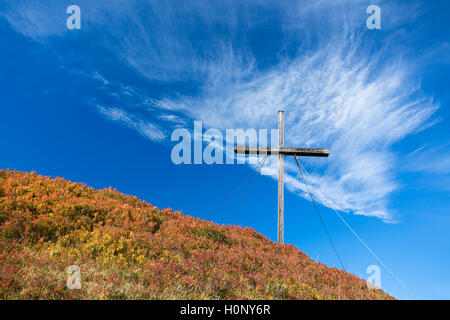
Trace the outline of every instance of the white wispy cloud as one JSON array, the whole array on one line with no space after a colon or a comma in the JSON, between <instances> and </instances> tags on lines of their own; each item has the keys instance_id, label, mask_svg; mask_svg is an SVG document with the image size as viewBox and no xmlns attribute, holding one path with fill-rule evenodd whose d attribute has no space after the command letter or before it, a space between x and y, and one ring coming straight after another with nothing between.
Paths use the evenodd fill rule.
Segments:
<instances>
[{"instance_id":1,"label":"white wispy cloud","mask_svg":"<svg viewBox=\"0 0 450 320\"><path fill-rule=\"evenodd\" d=\"M364 28L366 1L321 1L281 4L277 1L266 1L263 7L259 1L205 1L184 3L159 1L145 3L131 0L108 2L81 2L82 12L91 31L98 30L104 44L118 59L148 80L171 84L188 83L195 89L192 93L173 92L162 97L154 97L141 89L109 79L95 71L93 78L100 82L109 96L115 99L116 106L94 102L99 112L109 119L130 127L153 141L166 141L168 128L179 126L191 119L202 120L205 127L226 128L277 128L277 110L285 109L285 131L286 146L329 147L332 151L329 159L304 159L306 167L310 170L313 195L327 207L332 203L340 210L379 218L389 221L395 219L388 203L389 195L397 189L395 143L433 124L432 116L439 106L421 93L419 81L415 80L413 64L381 48L369 48L358 29ZM36 40L61 34L60 21L49 15L42 4L27 5L24 1L8 1L9 9L1 13L17 31ZM251 48L250 34L258 25L274 24L278 30L277 36L282 43L274 54L276 59L263 68ZM294 163L286 162L287 187L305 197L305 191ZM400 19L383 20L383 28L394 30L407 20L417 17L421 6L407 6L408 14ZM383 10L397 18L405 8L383 2ZM276 177L276 160L266 162L265 173ZM395 47L396 41L386 37L386 47Z\"/></svg>"},{"instance_id":2,"label":"white wispy cloud","mask_svg":"<svg viewBox=\"0 0 450 320\"><path fill-rule=\"evenodd\" d=\"M420 94L419 85L410 80L408 65L398 61L383 65L376 57L365 55L354 37L351 46L342 39L332 42L343 44L325 47L308 56L301 56L274 68L265 73L260 73L247 82L241 82L237 85L229 82L205 84L202 96L179 98L180 105L186 106L186 112L193 118L201 120L208 126L220 128L276 128L278 109L285 109L285 134L286 146L301 146L329 147L331 151L330 159L305 160L312 170L312 193L326 205L333 203L340 210L381 218L387 221L393 218L387 207L387 196L398 187L395 178L395 168L396 159L392 151L392 145L408 135L421 130L439 106ZM292 191L304 191L298 180L297 168L287 166L289 175L286 181Z\"/></svg>"},{"instance_id":3,"label":"white wispy cloud","mask_svg":"<svg viewBox=\"0 0 450 320\"><path fill-rule=\"evenodd\" d=\"M63 18L67 8L60 1L51 6L47 3L39 1L16 0L12 1L7 0L0 4L0 18L6 19L15 30L25 36L29 37L38 42L42 42L50 36L61 34L66 30L65 21L64 19L57 19L58 14Z\"/></svg>"},{"instance_id":4,"label":"white wispy cloud","mask_svg":"<svg viewBox=\"0 0 450 320\"><path fill-rule=\"evenodd\" d=\"M433 175L437 175L450 174L450 144L446 142L446 144L430 146L424 145L410 153L405 157L407 160L403 166L402 164L401 170L407 172L420 172Z\"/></svg>"},{"instance_id":5,"label":"white wispy cloud","mask_svg":"<svg viewBox=\"0 0 450 320\"><path fill-rule=\"evenodd\" d=\"M97 105L97 108L99 112L109 119L113 121L117 121L119 123L136 130L140 134L145 137L153 141L160 141L165 138L165 134L161 129L150 122L142 120L142 119L124 111L124 110L118 108L108 107Z\"/></svg>"}]
</instances>

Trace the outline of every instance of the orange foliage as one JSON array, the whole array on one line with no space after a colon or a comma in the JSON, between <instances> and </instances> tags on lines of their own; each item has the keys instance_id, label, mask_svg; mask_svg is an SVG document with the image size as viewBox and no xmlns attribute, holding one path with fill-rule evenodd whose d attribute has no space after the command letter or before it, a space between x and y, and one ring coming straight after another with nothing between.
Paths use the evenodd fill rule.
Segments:
<instances>
[{"instance_id":1,"label":"orange foliage","mask_svg":"<svg viewBox=\"0 0 450 320\"><path fill-rule=\"evenodd\" d=\"M222 226L167 209L161 210L135 197L124 195L112 188L97 191L82 184L69 182L61 178L52 179L31 173L0 170L0 299L393 299L380 290L367 288L366 282L349 273L314 262L308 256L291 245L278 245L251 229L232 226ZM82 289L70 291L66 286L66 267L76 264L81 268Z\"/></svg>"}]
</instances>

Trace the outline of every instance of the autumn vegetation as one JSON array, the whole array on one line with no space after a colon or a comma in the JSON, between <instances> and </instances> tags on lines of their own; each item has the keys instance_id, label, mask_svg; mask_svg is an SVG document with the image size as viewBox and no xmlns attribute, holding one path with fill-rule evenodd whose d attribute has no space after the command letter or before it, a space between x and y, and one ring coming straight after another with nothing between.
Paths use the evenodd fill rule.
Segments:
<instances>
[{"instance_id":1,"label":"autumn vegetation","mask_svg":"<svg viewBox=\"0 0 450 320\"><path fill-rule=\"evenodd\" d=\"M277 244L251 229L234 226L222 226L168 209L161 209L110 188L97 191L80 183L74 183L61 178L52 179L32 173L0 170L0 299L393 299L379 289L369 289L365 281L349 273L314 262L305 254L293 246ZM66 285L67 278L66 267L77 264L81 270L82 289L69 290Z\"/></svg>"}]
</instances>

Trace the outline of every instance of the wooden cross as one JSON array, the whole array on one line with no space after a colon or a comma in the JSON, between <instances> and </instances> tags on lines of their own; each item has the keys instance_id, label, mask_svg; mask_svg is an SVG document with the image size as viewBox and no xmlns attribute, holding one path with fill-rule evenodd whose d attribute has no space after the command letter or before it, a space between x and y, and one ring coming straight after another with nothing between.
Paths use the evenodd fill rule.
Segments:
<instances>
[{"instance_id":1,"label":"wooden cross","mask_svg":"<svg viewBox=\"0 0 450 320\"><path fill-rule=\"evenodd\" d=\"M329 157L329 149L311 148L296 148L284 147L284 111L278 111L278 147L267 147L237 146L233 147L236 154L271 155L278 155L279 160L278 163L278 242L282 244L284 241L284 184L283 180L284 172L284 156L299 156L322 157Z\"/></svg>"}]
</instances>

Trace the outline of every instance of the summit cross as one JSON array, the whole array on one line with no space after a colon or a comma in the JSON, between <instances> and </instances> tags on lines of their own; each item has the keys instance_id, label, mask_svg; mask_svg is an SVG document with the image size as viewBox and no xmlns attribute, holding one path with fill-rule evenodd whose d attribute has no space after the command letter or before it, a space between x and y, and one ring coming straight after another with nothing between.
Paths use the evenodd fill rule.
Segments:
<instances>
[{"instance_id":1,"label":"summit cross","mask_svg":"<svg viewBox=\"0 0 450 320\"><path fill-rule=\"evenodd\" d=\"M278 243L283 244L284 242L284 156L297 156L320 157L329 157L329 149L317 148L298 148L284 147L284 111L278 111L278 147L265 147L243 146L235 146L233 151L237 154L258 155L278 155L278 233L277 237L278 239Z\"/></svg>"}]
</instances>

